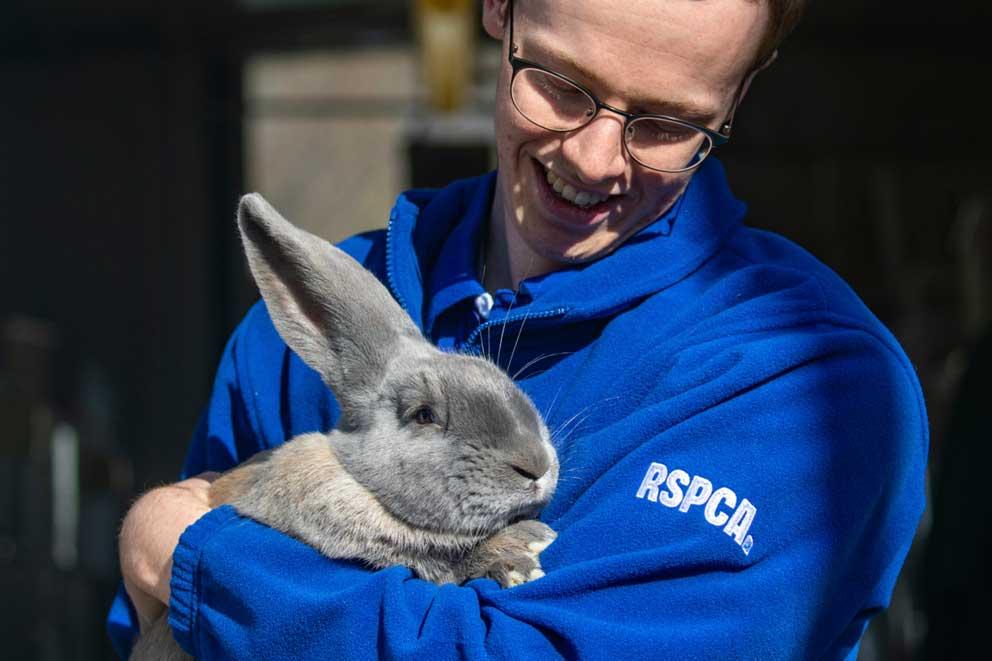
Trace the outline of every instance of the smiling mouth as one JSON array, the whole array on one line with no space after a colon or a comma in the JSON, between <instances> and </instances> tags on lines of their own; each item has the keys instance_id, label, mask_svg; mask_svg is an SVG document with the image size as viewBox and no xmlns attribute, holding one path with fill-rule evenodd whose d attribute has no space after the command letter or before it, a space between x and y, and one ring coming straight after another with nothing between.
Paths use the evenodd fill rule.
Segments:
<instances>
[{"instance_id":1,"label":"smiling mouth","mask_svg":"<svg viewBox=\"0 0 992 661\"><path fill-rule=\"evenodd\" d=\"M585 226L598 223L607 217L620 195L612 195L577 189L546 167L536 159L532 158L537 187L542 190L545 203L556 218L560 220L569 220L568 224Z\"/></svg>"},{"instance_id":2,"label":"smiling mouth","mask_svg":"<svg viewBox=\"0 0 992 661\"><path fill-rule=\"evenodd\" d=\"M570 184L566 182L549 169L545 169L547 182L552 188L557 196L583 209L587 209L608 199L611 196L607 194L600 194L589 191L579 190L575 188Z\"/></svg>"}]
</instances>

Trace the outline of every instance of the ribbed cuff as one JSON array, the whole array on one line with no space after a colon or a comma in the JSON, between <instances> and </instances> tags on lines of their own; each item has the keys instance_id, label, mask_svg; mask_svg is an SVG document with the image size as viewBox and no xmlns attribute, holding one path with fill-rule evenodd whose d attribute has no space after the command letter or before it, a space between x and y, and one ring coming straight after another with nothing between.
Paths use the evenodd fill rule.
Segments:
<instances>
[{"instance_id":1,"label":"ribbed cuff","mask_svg":"<svg viewBox=\"0 0 992 661\"><path fill-rule=\"evenodd\" d=\"M198 572L200 560L206 543L214 534L232 520L240 517L232 506L226 505L211 511L204 515L184 531L174 552L170 589L169 622L175 639L186 652L195 657L197 656L195 631L199 600L199 589Z\"/></svg>"}]
</instances>

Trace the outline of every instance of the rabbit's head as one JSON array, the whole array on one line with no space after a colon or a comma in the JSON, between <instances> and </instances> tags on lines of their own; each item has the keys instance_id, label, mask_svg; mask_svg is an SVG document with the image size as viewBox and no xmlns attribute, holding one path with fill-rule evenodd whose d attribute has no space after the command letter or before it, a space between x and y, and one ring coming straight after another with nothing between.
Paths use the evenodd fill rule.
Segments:
<instances>
[{"instance_id":1,"label":"rabbit's head","mask_svg":"<svg viewBox=\"0 0 992 661\"><path fill-rule=\"evenodd\" d=\"M237 215L249 264L273 321L282 338L331 387L343 411L334 449L348 472L374 494L391 513L417 528L475 535L489 534L516 519L534 516L551 498L558 478L558 462L545 425L529 398L497 367L482 358L442 352L428 342L379 281L344 252L287 222L258 194L243 197Z\"/></svg>"}]
</instances>

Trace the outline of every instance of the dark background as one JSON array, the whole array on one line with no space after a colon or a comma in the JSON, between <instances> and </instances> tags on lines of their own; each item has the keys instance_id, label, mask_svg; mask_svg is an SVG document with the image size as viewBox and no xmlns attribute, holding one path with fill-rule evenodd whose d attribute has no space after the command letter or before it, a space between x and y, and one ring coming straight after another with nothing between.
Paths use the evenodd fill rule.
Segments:
<instances>
[{"instance_id":1,"label":"dark background","mask_svg":"<svg viewBox=\"0 0 992 661\"><path fill-rule=\"evenodd\" d=\"M135 0L0 2L0 448L0 618L6 630L4 658L98 659L112 656L101 625L117 581L114 536L121 514L134 494L176 476L225 339L255 296L242 264L231 219L246 173L244 63L258 54L411 45L411 11L405 2L156 2ZM750 223L792 237L844 276L903 343L923 382L931 421L931 503L892 605L873 627L862 653L864 659L973 658L983 637L979 611L985 604L988 497L983 495L988 450L990 360L987 336L992 309L992 135L986 115L990 60L986 34L992 12L982 0L926 4L834 0L815 2L773 68L759 77L737 118L735 140L720 153L736 193L750 205ZM410 138L403 158L408 184L447 180L486 165L486 141L439 146L423 136ZM335 106L333 89L316 111L349 115L385 112L373 101ZM59 489L68 469L79 483L68 497Z\"/></svg>"}]
</instances>

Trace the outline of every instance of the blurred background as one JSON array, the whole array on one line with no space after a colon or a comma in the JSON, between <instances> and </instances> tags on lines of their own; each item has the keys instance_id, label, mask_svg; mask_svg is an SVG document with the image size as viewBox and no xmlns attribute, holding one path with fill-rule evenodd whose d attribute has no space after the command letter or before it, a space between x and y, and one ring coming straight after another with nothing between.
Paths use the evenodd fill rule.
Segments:
<instances>
[{"instance_id":1,"label":"blurred background","mask_svg":"<svg viewBox=\"0 0 992 661\"><path fill-rule=\"evenodd\" d=\"M176 476L226 338L256 295L242 263L233 220L237 197L258 189L293 221L332 240L385 224L395 194L410 186L435 186L494 167L491 111L500 51L478 28L478 0L216 0L212 2L131 0L3 0L0 6L0 594L0 619L7 630L2 657L10 659L111 659L102 623L118 580L114 533L134 494ZM982 614L989 594L987 475L992 423L992 222L992 133L983 114L991 61L984 36L992 11L986 2L919 3L814 2L773 68L759 77L738 116L734 141L719 153L738 196L750 204L750 224L781 232L799 242L845 277L898 337L916 366L927 397L931 424L930 503L890 609L875 620L861 652L868 659L985 658Z\"/></svg>"}]
</instances>

